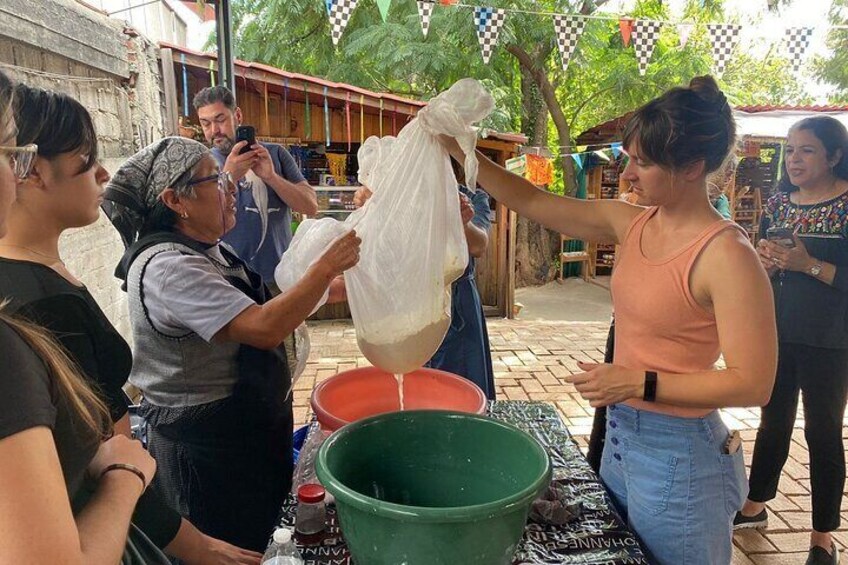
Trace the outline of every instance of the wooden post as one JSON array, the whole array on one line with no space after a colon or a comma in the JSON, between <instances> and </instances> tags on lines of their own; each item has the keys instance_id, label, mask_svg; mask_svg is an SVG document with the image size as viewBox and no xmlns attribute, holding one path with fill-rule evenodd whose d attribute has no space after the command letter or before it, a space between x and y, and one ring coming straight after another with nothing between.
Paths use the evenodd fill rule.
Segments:
<instances>
[{"instance_id":1,"label":"wooden post","mask_svg":"<svg viewBox=\"0 0 848 565\"><path fill-rule=\"evenodd\" d=\"M517 213L511 210L509 210L509 217L507 255L507 264L508 280L506 298L507 318L512 320L515 316L514 310L515 296L515 257L516 239Z\"/></svg>"},{"instance_id":2,"label":"wooden post","mask_svg":"<svg viewBox=\"0 0 848 565\"><path fill-rule=\"evenodd\" d=\"M166 136L174 136L179 134L179 111L177 97L177 92L176 79L174 67L173 54L171 48L161 48L159 52L163 81L163 86L165 97L166 114L164 126Z\"/></svg>"}]
</instances>

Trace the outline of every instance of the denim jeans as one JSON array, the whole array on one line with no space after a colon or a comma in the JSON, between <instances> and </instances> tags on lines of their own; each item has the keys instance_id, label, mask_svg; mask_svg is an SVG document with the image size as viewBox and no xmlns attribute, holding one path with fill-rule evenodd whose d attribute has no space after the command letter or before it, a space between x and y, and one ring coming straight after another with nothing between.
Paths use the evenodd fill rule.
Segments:
<instances>
[{"instance_id":1,"label":"denim jeans","mask_svg":"<svg viewBox=\"0 0 848 565\"><path fill-rule=\"evenodd\" d=\"M716 410L702 418L680 418L639 410L623 405L613 405L608 410L607 435L602 458L601 477L622 517L639 537L652 562L664 565L725 565L731 562L733 516L741 507L747 495L747 485L742 450L729 455L722 452L729 433Z\"/></svg>"}]
</instances>

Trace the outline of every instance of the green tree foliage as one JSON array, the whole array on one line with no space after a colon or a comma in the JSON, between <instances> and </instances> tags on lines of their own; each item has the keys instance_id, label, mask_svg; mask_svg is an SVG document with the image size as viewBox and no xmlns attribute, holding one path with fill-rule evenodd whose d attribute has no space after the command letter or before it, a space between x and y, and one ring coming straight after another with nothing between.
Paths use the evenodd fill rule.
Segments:
<instances>
[{"instance_id":1,"label":"green tree foliage","mask_svg":"<svg viewBox=\"0 0 848 565\"><path fill-rule=\"evenodd\" d=\"M699 25L684 49L680 49L676 29L664 25L645 77L639 75L633 46L624 48L617 21L590 19L568 68L563 71L550 16L510 11L489 65L483 64L470 8L434 6L428 38L422 35L415 0L393 0L387 22L382 21L375 0L360 0L337 48L332 45L324 0L234 0L237 57L259 61L293 71L426 100L466 75L479 79L495 94L499 109L486 125L503 131L531 128L533 113L546 112L542 121L552 150L558 154L560 146L570 146L577 134L592 126L632 110L670 87L687 83L694 76L710 73L712 57L705 27ZM786 61L770 52L763 58L737 50L721 82L733 104L775 104L799 101L804 90L789 70ZM535 0L494 0L485 4L508 9L563 13L589 13L604 1ZM710 0L702 7L699 0L691 0L684 17L691 22L725 21L720 0ZM660 0L642 0L630 16L637 18L670 19L667 6ZM570 179L570 160L560 162ZM557 110L565 118L557 123Z\"/></svg>"},{"instance_id":2,"label":"green tree foliage","mask_svg":"<svg viewBox=\"0 0 848 565\"><path fill-rule=\"evenodd\" d=\"M831 52L830 58L817 57L813 63L816 75L820 79L835 86L829 100L834 103L848 103L848 29L831 29L828 36L827 45ZM829 20L832 25L848 26L848 0L833 0L829 14Z\"/></svg>"}]
</instances>

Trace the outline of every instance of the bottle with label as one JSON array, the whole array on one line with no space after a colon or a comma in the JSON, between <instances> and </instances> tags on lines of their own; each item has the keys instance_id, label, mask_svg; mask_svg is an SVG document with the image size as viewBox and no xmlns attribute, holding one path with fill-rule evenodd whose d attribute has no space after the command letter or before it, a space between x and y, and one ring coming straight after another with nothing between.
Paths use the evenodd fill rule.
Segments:
<instances>
[{"instance_id":1,"label":"bottle with label","mask_svg":"<svg viewBox=\"0 0 848 565\"><path fill-rule=\"evenodd\" d=\"M262 565L304 565L304 561L300 553L292 540L292 532L286 528L279 528L274 531L272 538L272 543L266 551L262 559Z\"/></svg>"}]
</instances>

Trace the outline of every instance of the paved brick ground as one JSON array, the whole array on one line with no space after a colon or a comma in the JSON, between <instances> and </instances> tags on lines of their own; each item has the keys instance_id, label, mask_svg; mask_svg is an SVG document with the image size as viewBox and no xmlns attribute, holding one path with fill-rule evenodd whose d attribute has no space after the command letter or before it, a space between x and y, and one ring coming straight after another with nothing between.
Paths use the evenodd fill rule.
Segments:
<instances>
[{"instance_id":1,"label":"paved brick ground","mask_svg":"<svg viewBox=\"0 0 848 565\"><path fill-rule=\"evenodd\" d=\"M602 361L607 331L607 324L570 322L530 322L515 320L489 320L489 328L498 397L508 399L526 399L547 401L555 404L578 443L585 449L591 428L593 410L563 378L567 375L579 371L577 361ZM744 531L735 536L734 565L786 565L803 564L806 558L811 524L811 506L808 451L803 435L803 418L799 415L787 464L780 482L778 497L770 503L770 528L765 531ZM314 384L341 371L369 364L358 350L352 325L344 322L322 322L310 324L312 351L304 374L295 386L295 423L302 424L310 418L308 399ZM742 431L746 462L749 465L759 418L759 409L726 409L722 415L730 427ZM848 496L843 501L843 525L834 537L842 548L848 548ZM848 420L843 435L848 445Z\"/></svg>"}]
</instances>

